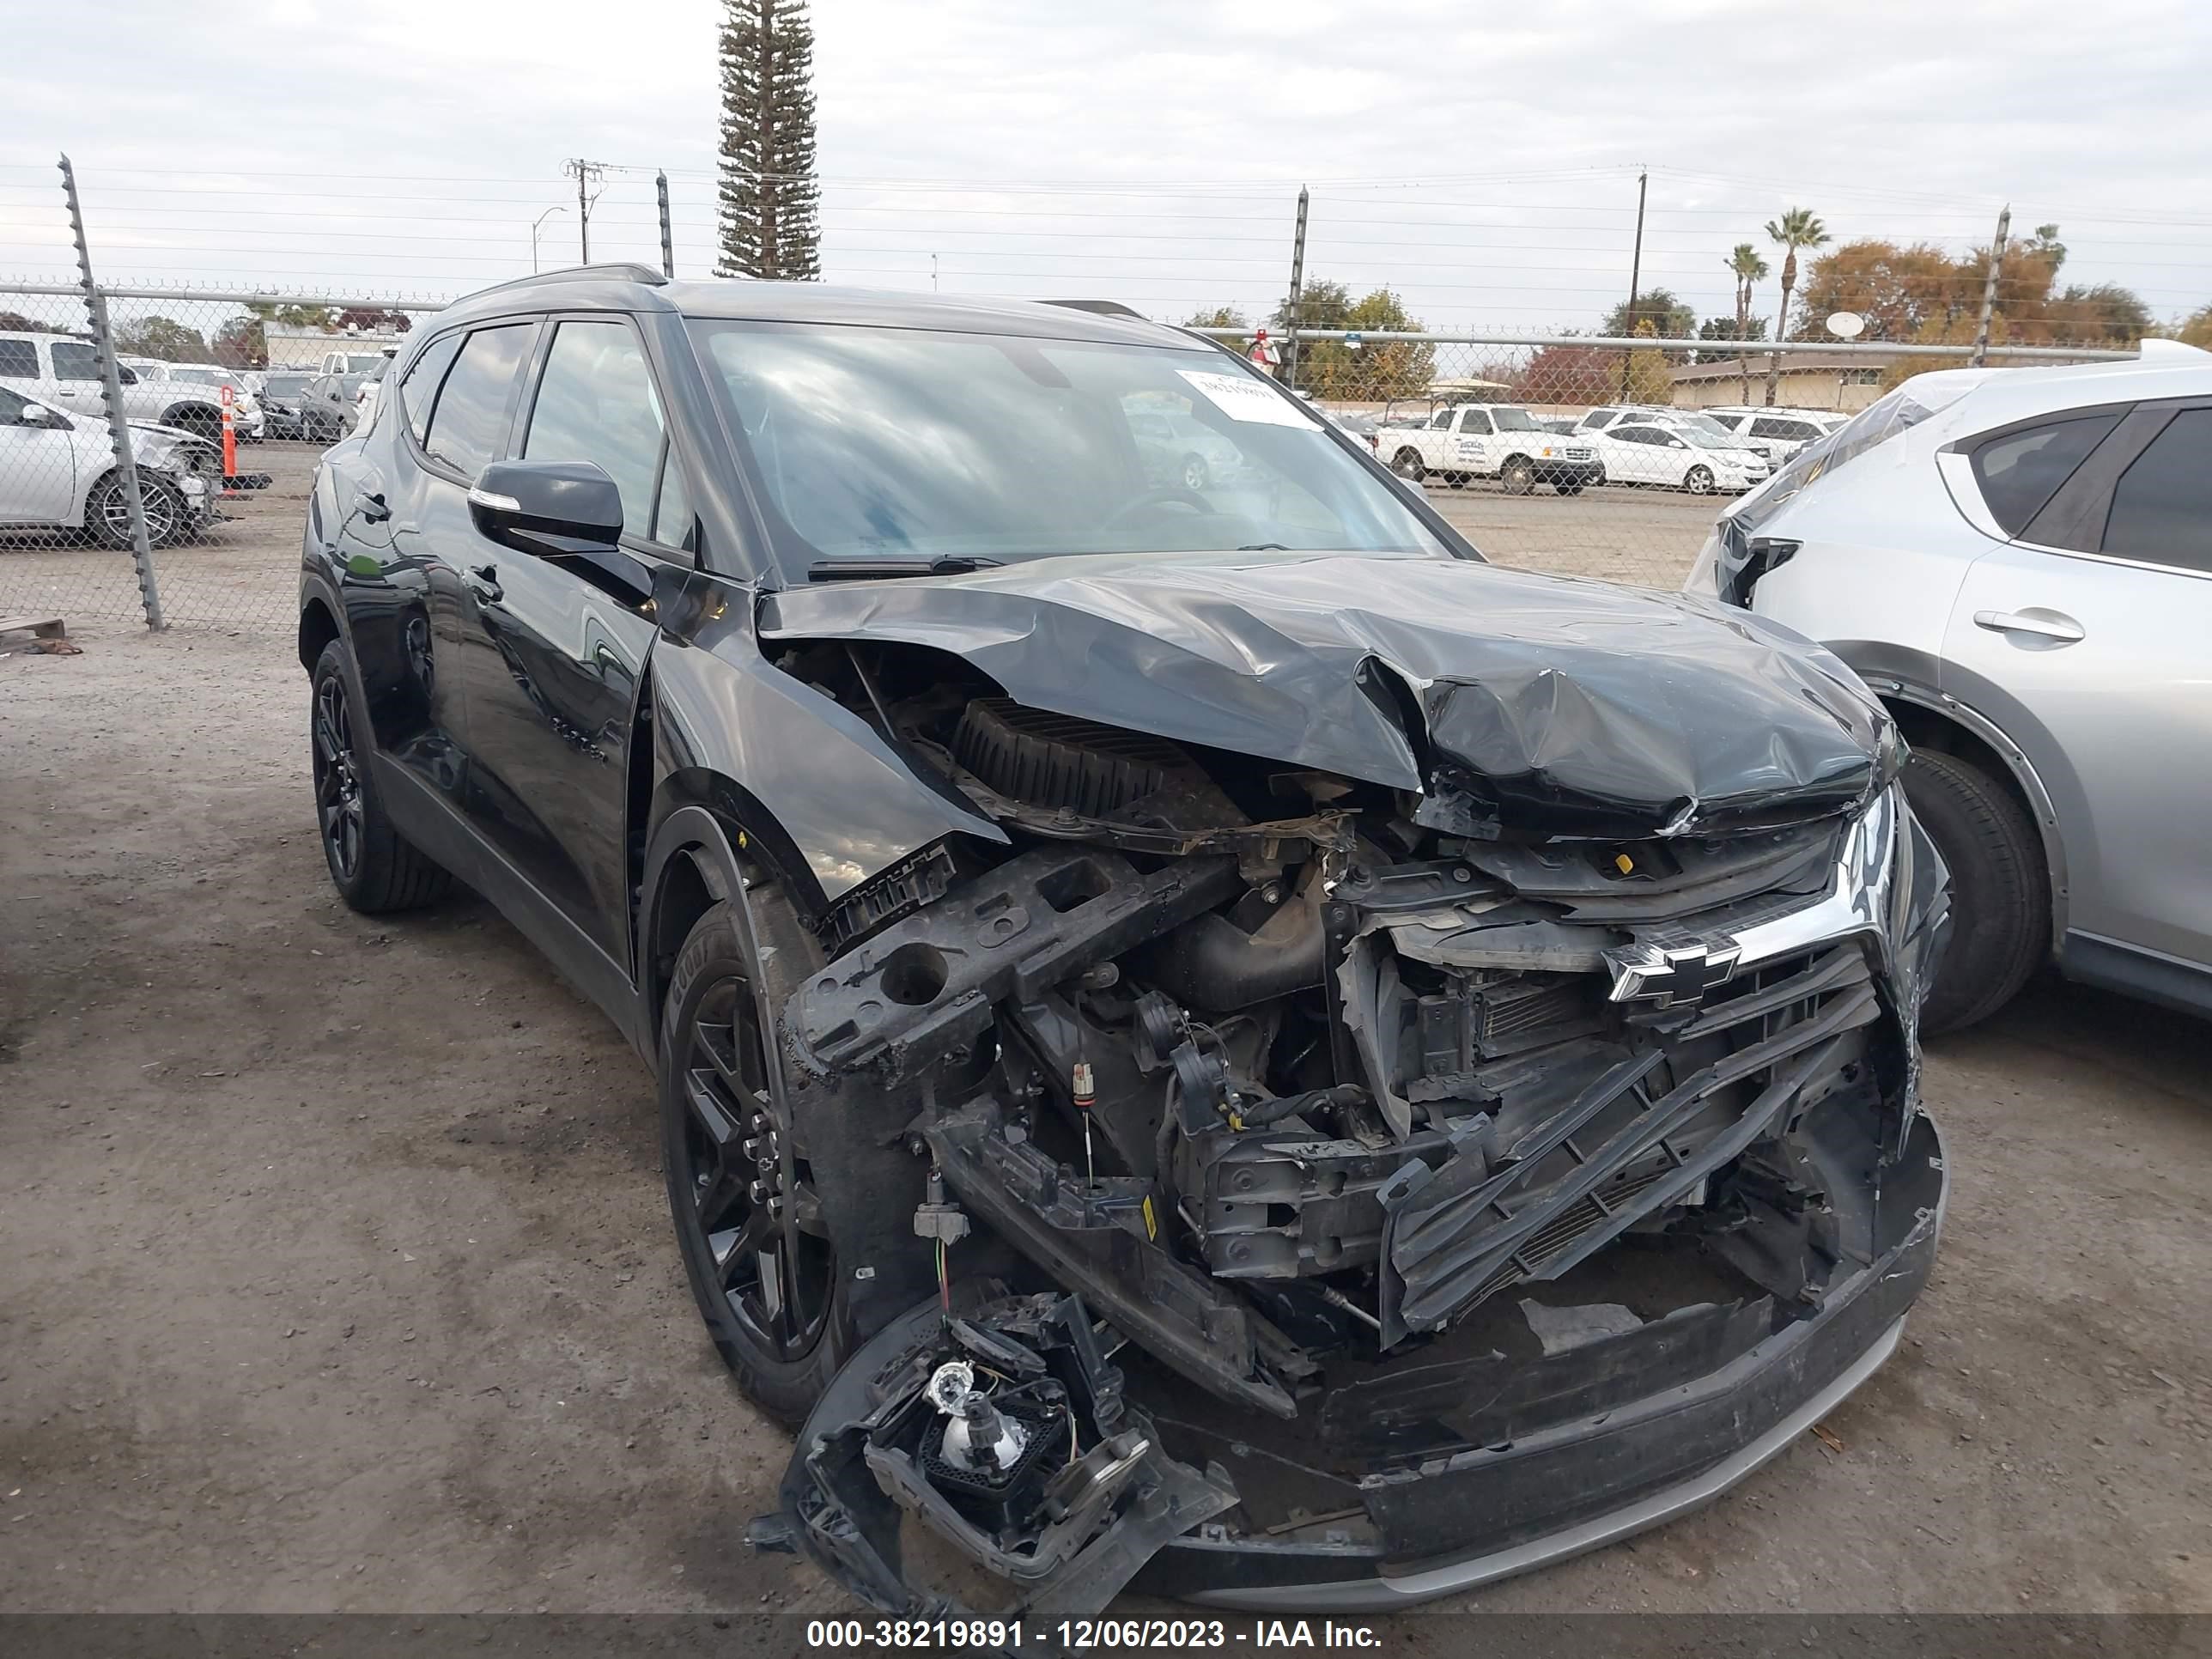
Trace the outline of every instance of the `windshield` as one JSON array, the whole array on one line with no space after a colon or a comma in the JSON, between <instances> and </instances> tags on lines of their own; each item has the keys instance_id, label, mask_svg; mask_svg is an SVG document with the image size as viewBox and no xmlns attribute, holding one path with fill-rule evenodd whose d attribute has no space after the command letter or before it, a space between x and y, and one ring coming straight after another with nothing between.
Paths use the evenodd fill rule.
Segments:
<instances>
[{"instance_id":1,"label":"windshield","mask_svg":"<svg viewBox=\"0 0 2212 1659\"><path fill-rule=\"evenodd\" d=\"M1990 371L1937 372L1913 377L1863 410L1833 431L1799 449L1762 490L1727 517L1747 536L1813 483L1954 403Z\"/></svg>"},{"instance_id":2,"label":"windshield","mask_svg":"<svg viewBox=\"0 0 2212 1659\"><path fill-rule=\"evenodd\" d=\"M1525 411L1516 408L1500 407L1493 410L1492 413L1498 429L1504 431L1537 431L1547 429Z\"/></svg>"},{"instance_id":3,"label":"windshield","mask_svg":"<svg viewBox=\"0 0 2212 1659\"><path fill-rule=\"evenodd\" d=\"M1460 551L1428 527L1395 486L1328 436L1316 415L1218 351L905 329L694 319L688 325L732 425L741 434L781 566L793 575L842 560L974 560L990 562L1072 554L1298 549L1452 555Z\"/></svg>"}]
</instances>

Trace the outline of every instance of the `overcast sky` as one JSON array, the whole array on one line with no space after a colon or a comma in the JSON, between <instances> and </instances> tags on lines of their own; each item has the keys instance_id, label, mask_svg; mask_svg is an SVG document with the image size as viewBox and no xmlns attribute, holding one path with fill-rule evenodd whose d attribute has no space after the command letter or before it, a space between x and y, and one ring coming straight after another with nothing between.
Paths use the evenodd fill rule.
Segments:
<instances>
[{"instance_id":1,"label":"overcast sky","mask_svg":"<svg viewBox=\"0 0 2212 1659\"><path fill-rule=\"evenodd\" d=\"M1725 253L1788 204L1810 206L1838 234L1973 243L2008 200L2021 228L2056 220L2071 252L2067 280L2126 282L2165 316L2212 301L2212 8L2183 0L1794 4L1402 0L1370 7L1304 0L1129 0L1091 8L1001 0L819 0L813 9L827 275L872 286L928 287L956 290L1116 297L1167 317L1224 302L1260 315L1283 291L1297 186L1314 191L1309 274L1395 287L1431 326L1589 327L1626 290L1638 167L1652 170L1644 270L1707 313L1731 309ZM80 0L14 10L0 163L0 276L67 271L52 157L67 149L81 173L102 277L449 295L529 269L532 221L540 213L546 263L576 258L576 209L561 162L575 155L641 169L610 174L594 219L594 255L657 259L651 170L671 173L680 271L703 275L712 258L718 0L252 0L181 8L170 0Z\"/></svg>"}]
</instances>

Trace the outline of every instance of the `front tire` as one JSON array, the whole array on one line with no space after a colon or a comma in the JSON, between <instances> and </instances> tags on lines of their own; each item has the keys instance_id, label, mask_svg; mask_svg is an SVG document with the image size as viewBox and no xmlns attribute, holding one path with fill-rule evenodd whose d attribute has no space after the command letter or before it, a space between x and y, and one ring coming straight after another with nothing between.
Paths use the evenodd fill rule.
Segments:
<instances>
[{"instance_id":1,"label":"front tire","mask_svg":"<svg viewBox=\"0 0 2212 1659\"><path fill-rule=\"evenodd\" d=\"M353 709L345 649L332 641L319 657L311 681L312 767L319 831L331 879L344 903L357 912L377 915L423 906L444 896L451 884L451 875L401 836L386 815L368 762L368 732Z\"/></svg>"},{"instance_id":2,"label":"front tire","mask_svg":"<svg viewBox=\"0 0 2212 1659\"><path fill-rule=\"evenodd\" d=\"M744 1391L769 1414L792 1425L801 1422L858 1343L845 1284L805 1146L790 1122L792 1090L779 1068L772 1014L820 961L819 949L790 907L772 887L758 883L744 896L756 933L748 945L727 902L715 903L694 924L678 957L663 1005L659 1052L664 1169L679 1252L697 1305L715 1346Z\"/></svg>"},{"instance_id":3,"label":"front tire","mask_svg":"<svg viewBox=\"0 0 2212 1659\"><path fill-rule=\"evenodd\" d=\"M1710 469L1701 465L1690 469L1684 480L1684 488L1693 495L1705 496L1714 494L1716 484L1715 476Z\"/></svg>"},{"instance_id":4,"label":"front tire","mask_svg":"<svg viewBox=\"0 0 2212 1659\"><path fill-rule=\"evenodd\" d=\"M134 546L126 495L120 473L111 471L94 483L86 498L85 525L106 546L128 551ZM183 497L178 489L142 468L139 474L141 502L150 549L167 548L184 538L189 520Z\"/></svg>"},{"instance_id":5,"label":"front tire","mask_svg":"<svg viewBox=\"0 0 2212 1659\"><path fill-rule=\"evenodd\" d=\"M1185 489L1194 493L1204 489L1210 482L1210 468L1202 456L1193 453L1183 456L1181 465L1182 484Z\"/></svg>"},{"instance_id":6,"label":"front tire","mask_svg":"<svg viewBox=\"0 0 2212 1659\"><path fill-rule=\"evenodd\" d=\"M1532 465L1524 459L1515 458L1507 461L1501 475L1504 489L1509 494L1524 495L1533 493L1536 480Z\"/></svg>"},{"instance_id":7,"label":"front tire","mask_svg":"<svg viewBox=\"0 0 2212 1659\"><path fill-rule=\"evenodd\" d=\"M1916 750L1905 769L1903 782L1909 802L1946 862L1951 876L1952 934L1922 1010L1921 1030L1929 1035L1965 1028L1990 1017L2013 998L2049 952L2051 929L2050 888L2040 840L2029 815L2008 789L1982 769L1948 754Z\"/></svg>"}]
</instances>

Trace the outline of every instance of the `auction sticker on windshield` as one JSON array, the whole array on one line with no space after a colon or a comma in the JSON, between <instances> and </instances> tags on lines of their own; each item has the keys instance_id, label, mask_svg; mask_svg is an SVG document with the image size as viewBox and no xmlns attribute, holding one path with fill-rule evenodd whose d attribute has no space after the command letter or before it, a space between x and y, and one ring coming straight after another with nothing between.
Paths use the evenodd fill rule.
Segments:
<instances>
[{"instance_id":1,"label":"auction sticker on windshield","mask_svg":"<svg viewBox=\"0 0 2212 1659\"><path fill-rule=\"evenodd\" d=\"M1273 424L1311 428L1320 425L1316 419L1293 403L1254 380L1237 375L1181 369L1179 376L1232 420L1250 423Z\"/></svg>"}]
</instances>

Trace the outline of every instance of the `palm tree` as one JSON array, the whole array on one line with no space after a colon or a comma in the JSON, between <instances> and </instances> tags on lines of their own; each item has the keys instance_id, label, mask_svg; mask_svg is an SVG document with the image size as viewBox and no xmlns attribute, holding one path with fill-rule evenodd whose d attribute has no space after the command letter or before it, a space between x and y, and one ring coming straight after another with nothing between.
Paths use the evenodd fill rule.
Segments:
<instances>
[{"instance_id":1,"label":"palm tree","mask_svg":"<svg viewBox=\"0 0 2212 1659\"><path fill-rule=\"evenodd\" d=\"M1768 221L1764 229L1770 240L1786 248L1786 255L1781 273L1781 297L1775 332L1776 342L1785 338L1788 307L1798 273L1797 250L1824 245L1830 238L1822 222L1809 210L1793 207L1775 221ZM1778 351L1771 355L1765 398L1768 407L1775 404L1781 357Z\"/></svg>"},{"instance_id":2,"label":"palm tree","mask_svg":"<svg viewBox=\"0 0 2212 1659\"><path fill-rule=\"evenodd\" d=\"M1752 243L1739 243L1724 263L1735 277L1736 337L1739 345L1739 363L1741 401L1748 403L1748 375L1747 360L1741 347L1747 336L1753 285L1769 276L1770 267Z\"/></svg>"}]
</instances>

